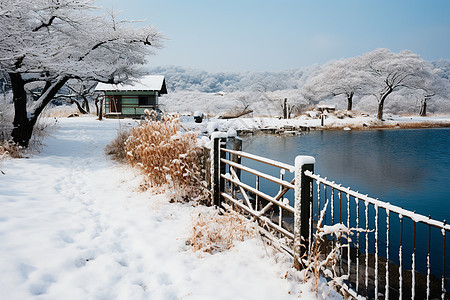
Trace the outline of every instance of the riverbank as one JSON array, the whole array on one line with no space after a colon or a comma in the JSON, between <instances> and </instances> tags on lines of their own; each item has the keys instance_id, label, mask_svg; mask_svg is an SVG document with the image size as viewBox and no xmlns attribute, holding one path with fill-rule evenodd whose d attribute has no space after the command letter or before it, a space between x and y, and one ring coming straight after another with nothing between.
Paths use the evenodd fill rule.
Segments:
<instances>
[{"instance_id":1,"label":"riverbank","mask_svg":"<svg viewBox=\"0 0 450 300\"><path fill-rule=\"evenodd\" d=\"M383 121L378 120L375 115L369 115L358 112L353 112L350 114L340 113L324 115L324 118L312 117L305 115L291 119L284 119L273 117L244 117L233 119L219 119L217 118L205 119L200 123L195 123L193 117L182 117L183 125L186 129L194 130L198 130L205 134L209 134L215 131L229 132L230 135L237 134L241 135L262 133L273 134L300 134L301 132L313 130L363 130L396 129L433 128L437 128L450 127L450 115L429 116L429 117L387 115Z\"/></svg>"}]
</instances>

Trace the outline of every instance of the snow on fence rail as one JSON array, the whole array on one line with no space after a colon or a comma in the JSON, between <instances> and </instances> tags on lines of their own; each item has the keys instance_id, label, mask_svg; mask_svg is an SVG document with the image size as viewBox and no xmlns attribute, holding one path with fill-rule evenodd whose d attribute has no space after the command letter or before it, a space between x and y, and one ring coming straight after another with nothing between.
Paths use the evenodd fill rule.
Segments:
<instances>
[{"instance_id":1,"label":"snow on fence rail","mask_svg":"<svg viewBox=\"0 0 450 300\"><path fill-rule=\"evenodd\" d=\"M331 237L326 241L332 246L339 244L345 246L340 254L338 276L348 275L342 287L353 295L359 295L374 299L428 299L435 298L448 299L447 286L448 269L446 261L450 247L446 247L446 236L450 230L450 225L368 196L352 190L314 173L315 158L307 156L297 156L294 166L240 151L243 143L240 139L234 139L233 150L226 148L226 136L217 133L212 136L213 144L211 151L211 186L214 205L239 211L258 223L264 236L276 247L294 257L294 267L301 268L302 257L311 258L311 245L316 242L313 234L316 230L319 213L323 214L322 227L342 223L348 228L359 228L351 239L338 241ZM242 158L275 168L279 173L279 177L260 171L242 164ZM262 180L280 186L272 195L263 191ZM252 175L254 179L252 183L241 179L242 172ZM286 171L293 174L293 179L289 180ZM286 198L290 191L294 192L290 200Z\"/></svg>"}]
</instances>

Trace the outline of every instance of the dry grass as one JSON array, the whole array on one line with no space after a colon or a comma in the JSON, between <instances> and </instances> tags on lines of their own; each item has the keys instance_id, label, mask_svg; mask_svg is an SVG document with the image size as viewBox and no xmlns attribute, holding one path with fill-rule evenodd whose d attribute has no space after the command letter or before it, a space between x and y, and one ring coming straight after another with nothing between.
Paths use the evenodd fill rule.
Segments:
<instances>
[{"instance_id":1,"label":"dry grass","mask_svg":"<svg viewBox=\"0 0 450 300\"><path fill-rule=\"evenodd\" d=\"M152 188L158 187L167 192L174 201L192 200L197 201L206 201L209 197L209 192L207 189L207 184L204 180L204 169L202 165L204 152L202 147L197 144L197 136L194 132L180 133L180 125L178 117L163 116L162 121L148 121L133 129L125 144L127 160L132 166L140 166L148 176L149 183Z\"/></svg>"},{"instance_id":2,"label":"dry grass","mask_svg":"<svg viewBox=\"0 0 450 300\"><path fill-rule=\"evenodd\" d=\"M342 274L339 269L339 262L344 250L349 251L349 242L351 242L351 236L356 232L369 232L361 228L347 228L343 223L338 223L332 226L321 225L327 210L328 202L326 202L324 207L320 213L319 219L317 223L317 229L313 236L313 241L311 247L311 253L308 258L306 252L302 260L304 278L312 283L312 291L317 294L320 286L320 278L322 274L330 279L327 284L331 288L345 295L347 292L342 288L344 280L348 280L348 275Z\"/></svg>"},{"instance_id":3,"label":"dry grass","mask_svg":"<svg viewBox=\"0 0 450 300\"><path fill-rule=\"evenodd\" d=\"M256 236L258 231L255 223L250 222L241 215L232 211L219 215L218 210L210 210L201 212L192 216L192 228L191 237L189 241L194 251L200 251L210 253L212 254L230 249L236 241L243 241L246 239Z\"/></svg>"},{"instance_id":4,"label":"dry grass","mask_svg":"<svg viewBox=\"0 0 450 300\"><path fill-rule=\"evenodd\" d=\"M13 121L0 123L2 130L0 130L0 160L7 158L22 158L27 156L31 152L35 151L39 151L43 144L43 140L56 125L56 118L43 118L39 117L33 129L32 137L31 137L28 148L26 148L19 146L12 141L11 133L13 129L12 122Z\"/></svg>"},{"instance_id":5,"label":"dry grass","mask_svg":"<svg viewBox=\"0 0 450 300\"><path fill-rule=\"evenodd\" d=\"M111 156L111 158L119 162L125 162L127 157L125 144L130 135L130 131L126 129L120 128L117 135L115 139L108 144L105 148L105 152L107 155Z\"/></svg>"},{"instance_id":6,"label":"dry grass","mask_svg":"<svg viewBox=\"0 0 450 300\"><path fill-rule=\"evenodd\" d=\"M4 141L0 143L0 160L1 160L8 157L13 158L19 158L23 157L22 154L23 148L17 145L11 141Z\"/></svg>"},{"instance_id":7,"label":"dry grass","mask_svg":"<svg viewBox=\"0 0 450 300\"><path fill-rule=\"evenodd\" d=\"M75 105L61 105L59 106L50 106L44 110L41 116L44 117L53 117L55 118L66 117L72 114L75 114L80 113Z\"/></svg>"}]
</instances>

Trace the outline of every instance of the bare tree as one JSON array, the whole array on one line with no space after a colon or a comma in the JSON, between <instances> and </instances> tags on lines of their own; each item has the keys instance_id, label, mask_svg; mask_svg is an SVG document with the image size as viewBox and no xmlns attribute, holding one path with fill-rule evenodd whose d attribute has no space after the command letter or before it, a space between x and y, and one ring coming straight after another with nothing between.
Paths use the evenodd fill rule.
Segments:
<instances>
[{"instance_id":1,"label":"bare tree","mask_svg":"<svg viewBox=\"0 0 450 300\"><path fill-rule=\"evenodd\" d=\"M353 106L353 98L355 94L363 90L368 74L366 70L362 67L361 61L356 58L348 58L332 62L325 65L318 70L315 75L309 77L302 89L302 93L305 98L314 98L318 100L332 96L345 95L347 100L347 110L352 110Z\"/></svg>"},{"instance_id":2,"label":"bare tree","mask_svg":"<svg viewBox=\"0 0 450 300\"><path fill-rule=\"evenodd\" d=\"M387 49L377 49L358 58L367 63L367 69L372 75L372 80L366 83L371 85L378 102L377 118L382 121L383 117L384 104L387 98L393 92L402 88L407 88L416 89L421 87L422 80L428 76L429 69L427 69L425 62L416 54L409 51L403 51L397 54Z\"/></svg>"},{"instance_id":3,"label":"bare tree","mask_svg":"<svg viewBox=\"0 0 450 300\"><path fill-rule=\"evenodd\" d=\"M74 100L72 96L72 101L76 104L80 111L87 114L90 113L89 99L93 98L94 94L94 90L97 84L96 82L90 81L81 81L77 80L75 81L69 81L66 87L76 96ZM80 105L76 99L81 99L81 105Z\"/></svg>"},{"instance_id":4,"label":"bare tree","mask_svg":"<svg viewBox=\"0 0 450 300\"><path fill-rule=\"evenodd\" d=\"M447 98L450 93L450 80L444 77L443 70L438 68L434 68L430 65L426 65L429 69L428 76L422 79L420 87L418 88L422 90L422 98L419 112L419 116L427 116L427 105L429 100L436 96Z\"/></svg>"}]
</instances>

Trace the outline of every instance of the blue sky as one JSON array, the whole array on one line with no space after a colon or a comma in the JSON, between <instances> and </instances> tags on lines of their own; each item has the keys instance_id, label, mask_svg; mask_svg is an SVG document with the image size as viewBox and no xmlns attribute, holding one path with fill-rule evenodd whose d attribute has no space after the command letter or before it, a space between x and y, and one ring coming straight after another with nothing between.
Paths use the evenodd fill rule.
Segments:
<instances>
[{"instance_id":1,"label":"blue sky","mask_svg":"<svg viewBox=\"0 0 450 300\"><path fill-rule=\"evenodd\" d=\"M322 64L330 60L360 55L378 48L388 48L396 53L407 48L427 60L450 59L450 0L373 0L369 1L361 0L224 0L98 0L95 4L109 9L122 10L121 18L136 20L145 20L143 24L156 26L168 39L163 50L159 50L157 56L149 58L150 66L160 66L173 65L215 72L228 71L276 71L299 68L317 63Z\"/></svg>"}]
</instances>

